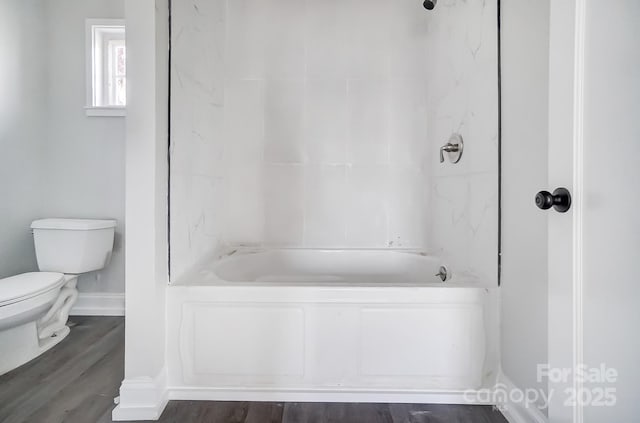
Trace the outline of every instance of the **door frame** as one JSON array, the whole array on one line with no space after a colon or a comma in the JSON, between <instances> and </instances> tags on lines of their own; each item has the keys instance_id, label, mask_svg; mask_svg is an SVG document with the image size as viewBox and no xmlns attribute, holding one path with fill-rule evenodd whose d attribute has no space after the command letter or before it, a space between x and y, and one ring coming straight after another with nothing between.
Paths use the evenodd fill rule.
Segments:
<instances>
[{"instance_id":1,"label":"door frame","mask_svg":"<svg viewBox=\"0 0 640 423\"><path fill-rule=\"evenodd\" d=\"M551 189L563 186L570 190L573 198L571 210L564 214L550 212L548 223L548 318L548 357L550 369L559 369L568 373L562 379L548 378L549 398L549 421L556 423L583 423L583 409L579 402L566 404L571 395L579 394L582 389L582 382L576 376L576 371L583 362L583 249L583 212L584 172L583 167L584 123L584 93L585 73L584 64L586 21L586 0L550 0L549 84L549 129L548 184Z\"/></svg>"}]
</instances>

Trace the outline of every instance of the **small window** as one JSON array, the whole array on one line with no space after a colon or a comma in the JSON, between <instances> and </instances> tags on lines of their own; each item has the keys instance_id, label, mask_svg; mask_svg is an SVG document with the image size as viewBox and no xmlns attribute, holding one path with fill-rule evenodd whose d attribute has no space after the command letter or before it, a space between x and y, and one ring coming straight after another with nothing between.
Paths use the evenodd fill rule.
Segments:
<instances>
[{"instance_id":1,"label":"small window","mask_svg":"<svg viewBox=\"0 0 640 423\"><path fill-rule=\"evenodd\" d=\"M123 20L105 20L89 19L86 24L87 32L87 106L86 110L88 116L124 116L126 103L126 61L125 28Z\"/></svg>"}]
</instances>

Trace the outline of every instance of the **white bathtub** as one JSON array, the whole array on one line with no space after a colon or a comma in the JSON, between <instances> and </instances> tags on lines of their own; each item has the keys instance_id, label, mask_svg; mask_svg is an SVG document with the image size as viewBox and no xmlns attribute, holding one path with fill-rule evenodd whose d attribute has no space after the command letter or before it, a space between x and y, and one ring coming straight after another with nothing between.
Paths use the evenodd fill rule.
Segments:
<instances>
[{"instance_id":1,"label":"white bathtub","mask_svg":"<svg viewBox=\"0 0 640 423\"><path fill-rule=\"evenodd\" d=\"M496 290L484 288L474 279L451 270L451 278L444 283L435 275L442 263L436 258L414 251L374 250L240 249L203 264L169 289L167 354L169 399L314 401L463 402L465 390L489 386L495 381L497 357Z\"/></svg>"},{"instance_id":2,"label":"white bathtub","mask_svg":"<svg viewBox=\"0 0 640 423\"><path fill-rule=\"evenodd\" d=\"M242 249L233 249L216 260L208 261L181 281L187 285L210 284L265 284L290 285L305 284L352 286L374 285L407 286L440 286L444 283L448 286L461 286L478 287L478 281L469 275L458 273L447 268L449 276L445 282L437 275L443 263L437 258L416 250L386 250L374 249L370 250L304 249Z\"/></svg>"}]
</instances>

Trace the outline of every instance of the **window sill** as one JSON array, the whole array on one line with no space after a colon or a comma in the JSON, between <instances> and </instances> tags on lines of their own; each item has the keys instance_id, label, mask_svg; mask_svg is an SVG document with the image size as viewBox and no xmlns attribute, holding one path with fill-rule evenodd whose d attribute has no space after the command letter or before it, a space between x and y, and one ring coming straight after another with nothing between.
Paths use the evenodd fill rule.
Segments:
<instances>
[{"instance_id":1,"label":"window sill","mask_svg":"<svg viewBox=\"0 0 640 423\"><path fill-rule=\"evenodd\" d=\"M85 109L86 116L91 117L126 117L126 107L102 107L86 106Z\"/></svg>"}]
</instances>

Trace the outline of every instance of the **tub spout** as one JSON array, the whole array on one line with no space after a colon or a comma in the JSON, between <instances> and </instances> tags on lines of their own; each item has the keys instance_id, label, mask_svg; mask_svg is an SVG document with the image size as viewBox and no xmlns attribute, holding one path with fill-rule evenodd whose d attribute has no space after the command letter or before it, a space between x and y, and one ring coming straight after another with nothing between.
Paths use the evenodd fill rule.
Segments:
<instances>
[{"instance_id":1,"label":"tub spout","mask_svg":"<svg viewBox=\"0 0 640 423\"><path fill-rule=\"evenodd\" d=\"M445 282L448 278L449 276L447 268L444 266L440 266L439 270L437 274L434 275L438 277L443 281L441 282Z\"/></svg>"}]
</instances>

